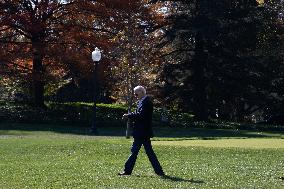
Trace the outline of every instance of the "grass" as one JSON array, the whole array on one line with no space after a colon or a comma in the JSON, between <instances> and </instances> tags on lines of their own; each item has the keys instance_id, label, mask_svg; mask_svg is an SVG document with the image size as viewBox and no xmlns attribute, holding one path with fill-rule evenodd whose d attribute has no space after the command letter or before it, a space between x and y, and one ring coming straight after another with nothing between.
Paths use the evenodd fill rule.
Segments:
<instances>
[{"instance_id":1,"label":"grass","mask_svg":"<svg viewBox=\"0 0 284 189\"><path fill-rule=\"evenodd\" d=\"M68 128L54 125L38 125L6 124L2 123L0 127L0 188L6 189L39 188L143 188L223 188L284 188L284 160L283 133L268 132L264 133L242 131L195 129L170 129L156 128L157 138L153 142L156 153L168 177L163 178L156 176L153 171L143 148L140 153L132 176L122 177L117 176L118 172L122 170L125 161L129 154L131 139L123 138L124 130L117 128L100 128L100 136L91 136L86 134L87 130L77 127Z\"/></svg>"},{"instance_id":2,"label":"grass","mask_svg":"<svg viewBox=\"0 0 284 189\"><path fill-rule=\"evenodd\" d=\"M180 146L189 147L194 146L198 147L197 146L213 148L237 148L258 149L279 149L284 148L284 140L282 139L261 139L257 138L259 139L227 139L207 140L190 140L170 141L154 141L153 143L156 145L161 145Z\"/></svg>"}]
</instances>

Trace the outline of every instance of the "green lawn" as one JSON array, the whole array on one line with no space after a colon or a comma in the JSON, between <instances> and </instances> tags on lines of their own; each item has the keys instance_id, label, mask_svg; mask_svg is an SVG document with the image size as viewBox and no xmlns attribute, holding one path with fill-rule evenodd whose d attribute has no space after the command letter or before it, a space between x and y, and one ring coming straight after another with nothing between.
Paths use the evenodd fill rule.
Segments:
<instances>
[{"instance_id":1,"label":"green lawn","mask_svg":"<svg viewBox=\"0 0 284 189\"><path fill-rule=\"evenodd\" d=\"M171 146L177 146L192 147L196 147L201 146L199 147L220 148L237 148L258 149L279 149L284 148L284 139L257 139L254 138L250 139L224 139L204 140L188 140L168 141L154 141L153 144L166 146L170 145Z\"/></svg>"},{"instance_id":2,"label":"green lawn","mask_svg":"<svg viewBox=\"0 0 284 189\"><path fill-rule=\"evenodd\" d=\"M0 188L6 189L41 188L126 188L187 188L259 188L284 188L284 156L283 133L263 133L243 131L192 129L166 129L156 128L157 137L153 142L156 153L168 177L163 178L156 176L153 171L143 149L139 155L133 175L124 177L117 176L129 154L131 139L126 139L122 136L124 131L117 128L99 128L100 136L90 136L86 134L86 130L75 126L64 130L65 126L35 125L13 124L0 124Z\"/></svg>"}]
</instances>

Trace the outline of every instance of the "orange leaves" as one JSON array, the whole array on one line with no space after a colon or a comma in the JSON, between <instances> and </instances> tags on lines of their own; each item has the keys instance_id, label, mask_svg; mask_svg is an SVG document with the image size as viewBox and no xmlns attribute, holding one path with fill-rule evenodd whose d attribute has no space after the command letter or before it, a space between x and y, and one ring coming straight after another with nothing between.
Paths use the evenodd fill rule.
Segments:
<instances>
[{"instance_id":1,"label":"orange leaves","mask_svg":"<svg viewBox=\"0 0 284 189\"><path fill-rule=\"evenodd\" d=\"M43 46L40 55L45 76L59 78L67 74L77 77L89 77L93 70L93 64L91 58L91 53L95 46L99 47L103 51L103 55L101 69L106 70L110 69L113 65L118 66L123 63L124 58L128 59L129 64L140 66L143 63L155 60L152 50L157 38L153 35L148 33L152 27L163 22L159 20L160 13L157 11L161 6L154 6L146 4L144 0L98 0L94 1L82 0L76 0L63 4L58 1L50 1L46 0L40 1L20 1L12 0L8 1L0 1L0 41L5 40L5 44L0 43L0 50L6 49L0 52L0 62L4 57L9 58L10 65L23 72L30 73L35 55L32 51L32 44L39 43Z\"/></svg>"}]
</instances>

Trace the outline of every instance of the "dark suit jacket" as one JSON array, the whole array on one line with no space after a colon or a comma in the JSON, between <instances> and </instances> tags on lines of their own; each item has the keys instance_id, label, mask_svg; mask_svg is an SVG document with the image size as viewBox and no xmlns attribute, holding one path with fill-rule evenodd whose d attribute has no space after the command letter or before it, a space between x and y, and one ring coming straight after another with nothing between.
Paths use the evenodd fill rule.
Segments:
<instances>
[{"instance_id":1,"label":"dark suit jacket","mask_svg":"<svg viewBox=\"0 0 284 189\"><path fill-rule=\"evenodd\" d=\"M149 97L147 96L142 102L142 106L136 109L137 110L133 112L128 115L128 119L129 118L134 122L133 127L133 133L132 133L134 138L149 138L153 137L152 123L153 105L153 104Z\"/></svg>"}]
</instances>

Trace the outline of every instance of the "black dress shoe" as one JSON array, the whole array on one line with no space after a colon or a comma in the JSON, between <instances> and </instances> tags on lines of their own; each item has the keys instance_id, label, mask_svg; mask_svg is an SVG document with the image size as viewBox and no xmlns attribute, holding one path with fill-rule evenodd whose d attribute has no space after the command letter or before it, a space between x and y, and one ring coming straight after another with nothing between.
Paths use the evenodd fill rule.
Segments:
<instances>
[{"instance_id":1,"label":"black dress shoe","mask_svg":"<svg viewBox=\"0 0 284 189\"><path fill-rule=\"evenodd\" d=\"M132 173L123 172L117 174L120 176L132 175L130 174Z\"/></svg>"},{"instance_id":2,"label":"black dress shoe","mask_svg":"<svg viewBox=\"0 0 284 189\"><path fill-rule=\"evenodd\" d=\"M155 173L159 176L165 176L165 173L163 172L159 173Z\"/></svg>"}]
</instances>

